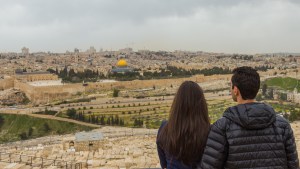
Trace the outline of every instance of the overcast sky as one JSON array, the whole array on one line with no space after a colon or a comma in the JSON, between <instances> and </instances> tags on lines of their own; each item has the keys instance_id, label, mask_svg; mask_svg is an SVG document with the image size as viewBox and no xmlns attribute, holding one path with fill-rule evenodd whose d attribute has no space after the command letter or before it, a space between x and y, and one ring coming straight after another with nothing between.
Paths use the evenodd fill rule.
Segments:
<instances>
[{"instance_id":1,"label":"overcast sky","mask_svg":"<svg viewBox=\"0 0 300 169\"><path fill-rule=\"evenodd\" d=\"M28 47L31 52L43 51L62 52L78 48L84 51L92 45L98 50L102 48L106 50L116 50L122 48L131 47L135 50L142 49L174 51L172 50L185 50L232 53L250 53L283 52L300 52L300 0L0 0L0 52L7 52L11 51L18 52L24 46Z\"/></svg>"}]
</instances>

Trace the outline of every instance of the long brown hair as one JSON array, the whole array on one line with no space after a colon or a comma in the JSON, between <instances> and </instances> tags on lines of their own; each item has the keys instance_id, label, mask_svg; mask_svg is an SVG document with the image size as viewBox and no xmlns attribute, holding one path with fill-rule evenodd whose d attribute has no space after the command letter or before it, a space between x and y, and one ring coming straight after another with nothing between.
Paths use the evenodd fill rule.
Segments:
<instances>
[{"instance_id":1,"label":"long brown hair","mask_svg":"<svg viewBox=\"0 0 300 169\"><path fill-rule=\"evenodd\" d=\"M210 123L208 115L208 110L206 101L204 97L203 91L200 86L196 83L191 81L186 81L181 84L173 101L171 108L169 117L168 122L162 129L158 137L158 141L161 145L163 149L173 156L178 160L182 161L185 165L192 165L200 159L201 159L206 142L208 133L210 128Z\"/></svg>"}]
</instances>

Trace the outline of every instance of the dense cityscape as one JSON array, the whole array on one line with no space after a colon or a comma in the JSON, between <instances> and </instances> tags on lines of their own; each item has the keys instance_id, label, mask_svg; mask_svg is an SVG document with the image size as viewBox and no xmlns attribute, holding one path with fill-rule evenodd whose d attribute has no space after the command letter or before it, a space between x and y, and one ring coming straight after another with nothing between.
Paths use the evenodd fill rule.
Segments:
<instances>
[{"instance_id":1,"label":"dense cityscape","mask_svg":"<svg viewBox=\"0 0 300 169\"><path fill-rule=\"evenodd\" d=\"M209 106L209 114L212 123L221 117L226 107L234 105L229 94L229 81L232 69L242 65L254 67L260 72L262 83L260 91L256 99L273 105L277 112L291 121L297 120L300 116L299 69L300 55L282 53L249 55L182 51L169 52L144 50L134 51L130 48L123 49L116 51L97 51L92 47L83 53L76 48L73 52L59 53L42 52L36 53L30 53L28 48L24 47L19 53L1 53L0 108L1 132L1 165L15 167L19 166L28 167L42 167L65 166L82 168L87 167L114 168L159 167L155 145L155 137L162 120L167 120L172 101L178 87L184 80L191 80L197 82L204 90ZM129 146L133 142L140 146ZM296 121L293 125L296 129L298 125ZM24 123L23 128L18 127ZM14 126L10 126L13 122Z\"/></svg>"}]
</instances>

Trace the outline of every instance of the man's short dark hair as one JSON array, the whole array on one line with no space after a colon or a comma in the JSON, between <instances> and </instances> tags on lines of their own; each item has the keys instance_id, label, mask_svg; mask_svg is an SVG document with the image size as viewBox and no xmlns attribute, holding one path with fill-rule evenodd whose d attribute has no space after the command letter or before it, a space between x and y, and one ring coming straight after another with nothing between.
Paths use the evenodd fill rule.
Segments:
<instances>
[{"instance_id":1,"label":"man's short dark hair","mask_svg":"<svg viewBox=\"0 0 300 169\"><path fill-rule=\"evenodd\" d=\"M232 87L235 86L240 90L241 95L244 100L250 100L255 98L257 94L260 87L260 79L259 75L256 70L250 67L244 66L245 67L240 67L236 68L232 71L233 73L233 75L231 79L232 85Z\"/></svg>"}]
</instances>

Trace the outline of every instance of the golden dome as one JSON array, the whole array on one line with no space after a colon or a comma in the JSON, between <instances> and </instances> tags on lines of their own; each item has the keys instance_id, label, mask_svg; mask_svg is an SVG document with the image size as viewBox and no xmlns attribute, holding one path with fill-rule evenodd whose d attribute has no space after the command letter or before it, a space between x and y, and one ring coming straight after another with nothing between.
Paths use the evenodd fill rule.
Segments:
<instances>
[{"instance_id":1,"label":"golden dome","mask_svg":"<svg viewBox=\"0 0 300 169\"><path fill-rule=\"evenodd\" d=\"M120 59L117 64L117 67L127 67L127 63L126 60L122 59Z\"/></svg>"}]
</instances>

